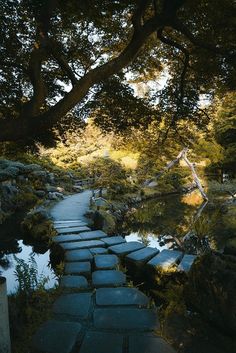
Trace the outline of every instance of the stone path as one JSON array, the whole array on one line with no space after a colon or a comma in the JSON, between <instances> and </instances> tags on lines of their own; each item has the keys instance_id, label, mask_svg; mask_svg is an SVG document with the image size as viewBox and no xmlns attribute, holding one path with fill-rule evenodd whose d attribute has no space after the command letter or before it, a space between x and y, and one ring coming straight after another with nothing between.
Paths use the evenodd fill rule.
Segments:
<instances>
[{"instance_id":1,"label":"stone path","mask_svg":"<svg viewBox=\"0 0 236 353\"><path fill-rule=\"evenodd\" d=\"M136 263L155 268L159 266L166 268L178 263L180 270L188 271L194 259L191 255L184 255L180 251L163 250L162 252L138 242L127 242L120 236L110 237L102 231L91 231L87 225L84 213L88 210L91 193L87 190L82 193L74 195L58 203L52 210L51 214L58 233L54 240L65 250L65 270L60 282L63 293L55 302L53 308L53 319L42 325L33 338L32 343L32 353L39 353L173 353L173 348L157 335L159 324L158 316L155 308L150 308L149 298L136 288L129 287L126 276L119 268L120 258Z\"/></svg>"}]
</instances>

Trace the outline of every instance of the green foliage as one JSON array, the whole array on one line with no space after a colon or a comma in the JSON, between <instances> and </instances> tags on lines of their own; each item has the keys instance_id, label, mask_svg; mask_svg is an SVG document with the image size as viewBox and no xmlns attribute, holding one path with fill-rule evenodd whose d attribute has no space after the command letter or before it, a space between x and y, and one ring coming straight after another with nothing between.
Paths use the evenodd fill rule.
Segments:
<instances>
[{"instance_id":1,"label":"green foliage","mask_svg":"<svg viewBox=\"0 0 236 353\"><path fill-rule=\"evenodd\" d=\"M18 257L14 255L14 260L16 261L16 265L14 273L18 282L18 286L17 291L19 293L23 293L27 296L31 295L32 292L36 290L42 290L46 287L45 286L49 280L49 278L44 276L43 273L39 275L37 265L34 254L30 254L29 258L27 262L25 260L17 258Z\"/></svg>"}]
</instances>

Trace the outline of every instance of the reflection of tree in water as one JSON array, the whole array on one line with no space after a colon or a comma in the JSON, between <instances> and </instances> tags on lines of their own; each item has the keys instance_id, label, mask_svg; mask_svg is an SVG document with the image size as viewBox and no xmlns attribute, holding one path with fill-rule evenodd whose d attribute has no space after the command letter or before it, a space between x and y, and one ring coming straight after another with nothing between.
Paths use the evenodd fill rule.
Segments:
<instances>
[{"instance_id":1,"label":"reflection of tree in water","mask_svg":"<svg viewBox=\"0 0 236 353\"><path fill-rule=\"evenodd\" d=\"M17 240L15 239L13 239L9 241L1 241L0 244L0 267L1 267L5 270L11 267L11 263L10 258L8 255L12 254L16 254L21 252L22 250Z\"/></svg>"},{"instance_id":2,"label":"reflection of tree in water","mask_svg":"<svg viewBox=\"0 0 236 353\"><path fill-rule=\"evenodd\" d=\"M207 251L210 249L221 249L225 246L227 239L235 236L236 230L236 226L235 217L232 217L233 212L231 208L226 209L222 208L222 204L212 203L206 205L196 222L196 215L200 206L198 201L196 204L196 198L193 194L182 197L174 196L143 202L138 208L133 208L127 215L124 226L126 233L138 233L139 240L147 244L148 241L147 236L153 235L158 241L161 246L167 244L170 249L181 248L190 253L195 253ZM189 233L192 234L187 241L183 241L184 236ZM234 210L234 216L236 213L236 206Z\"/></svg>"}]
</instances>

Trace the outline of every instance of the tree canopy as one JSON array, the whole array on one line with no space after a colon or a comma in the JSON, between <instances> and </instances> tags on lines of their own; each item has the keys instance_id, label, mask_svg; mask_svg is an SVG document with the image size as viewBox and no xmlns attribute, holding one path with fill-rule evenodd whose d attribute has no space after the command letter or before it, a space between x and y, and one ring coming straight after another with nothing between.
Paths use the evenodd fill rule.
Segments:
<instances>
[{"instance_id":1,"label":"tree canopy","mask_svg":"<svg viewBox=\"0 0 236 353\"><path fill-rule=\"evenodd\" d=\"M234 89L236 80L235 68L236 58L236 47L234 41L236 23L235 19L236 7L231 0L220 1L210 0L133 0L129 1L107 0L103 1L95 0L68 1L56 0L0 0L1 1L0 88L1 94L0 141L13 141L35 137L52 128L71 111L74 117L81 120L92 112L97 112L96 122L107 129L115 128L122 129L126 126L143 125L145 121L157 120L165 116L171 126L175 126L179 119L191 119L202 124L207 116L199 102L201 95L214 96L216 93ZM127 73L135 82L154 80L163 72L167 72L167 83L162 90L157 90L155 84L146 97L142 98L135 97L128 83Z\"/></svg>"}]
</instances>

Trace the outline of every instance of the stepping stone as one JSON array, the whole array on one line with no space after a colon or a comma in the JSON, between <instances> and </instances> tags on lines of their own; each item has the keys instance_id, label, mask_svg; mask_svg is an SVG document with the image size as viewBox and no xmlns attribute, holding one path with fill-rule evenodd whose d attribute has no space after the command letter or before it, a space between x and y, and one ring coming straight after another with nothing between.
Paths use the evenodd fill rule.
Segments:
<instances>
[{"instance_id":1,"label":"stepping stone","mask_svg":"<svg viewBox=\"0 0 236 353\"><path fill-rule=\"evenodd\" d=\"M167 269L172 266L176 264L182 258L183 254L182 252L175 250L168 250L166 249L162 251L148 262L148 266L149 265L155 268L158 267L160 267L164 269Z\"/></svg>"},{"instance_id":2,"label":"stepping stone","mask_svg":"<svg viewBox=\"0 0 236 353\"><path fill-rule=\"evenodd\" d=\"M57 230L58 234L68 234L79 233L87 231L88 231L92 230L88 227L86 226L77 226L79 227L68 228L64 228Z\"/></svg>"},{"instance_id":3,"label":"stepping stone","mask_svg":"<svg viewBox=\"0 0 236 353\"><path fill-rule=\"evenodd\" d=\"M104 248L90 248L89 251L90 251L92 255L101 254L106 254L108 253L108 249Z\"/></svg>"},{"instance_id":4,"label":"stepping stone","mask_svg":"<svg viewBox=\"0 0 236 353\"><path fill-rule=\"evenodd\" d=\"M52 320L45 322L38 330L37 333L33 336L32 343L32 347L34 352L36 351L41 353L70 353L74 347L77 341L77 339L81 331L82 327L79 323L73 322L67 322Z\"/></svg>"},{"instance_id":5,"label":"stepping stone","mask_svg":"<svg viewBox=\"0 0 236 353\"><path fill-rule=\"evenodd\" d=\"M56 220L52 222L57 225L66 224L66 225L69 224L83 223L83 220L82 222L79 218L78 220Z\"/></svg>"},{"instance_id":6,"label":"stepping stone","mask_svg":"<svg viewBox=\"0 0 236 353\"><path fill-rule=\"evenodd\" d=\"M119 256L125 255L131 252L133 252L137 250L141 249L145 247L145 245L139 242L138 242L132 241L134 242L129 242L116 245L112 246L108 248L109 250L110 251L116 254L117 255L121 255Z\"/></svg>"},{"instance_id":7,"label":"stepping stone","mask_svg":"<svg viewBox=\"0 0 236 353\"><path fill-rule=\"evenodd\" d=\"M148 309L126 308L106 308L102 309L94 309L94 324L95 328L104 329L109 329L132 330L147 330L151 331L159 328L159 321L156 313L152 310Z\"/></svg>"},{"instance_id":8,"label":"stepping stone","mask_svg":"<svg viewBox=\"0 0 236 353\"><path fill-rule=\"evenodd\" d=\"M91 304L92 293L80 293L76 294L70 294L64 295L58 298L53 305L53 312L56 314L61 314L66 315L77 316L83 319L87 319L89 315L89 312Z\"/></svg>"},{"instance_id":9,"label":"stepping stone","mask_svg":"<svg viewBox=\"0 0 236 353\"><path fill-rule=\"evenodd\" d=\"M141 249L131 253L125 257L129 260L141 263L146 262L152 258L159 253L159 250L155 248L150 247L146 247L146 248Z\"/></svg>"},{"instance_id":10,"label":"stepping stone","mask_svg":"<svg viewBox=\"0 0 236 353\"><path fill-rule=\"evenodd\" d=\"M119 286L125 284L126 280L126 276L123 272L115 270L101 270L99 271L94 271L92 274L92 283L94 287L98 287L115 286Z\"/></svg>"},{"instance_id":11,"label":"stepping stone","mask_svg":"<svg viewBox=\"0 0 236 353\"><path fill-rule=\"evenodd\" d=\"M63 287L70 288L86 288L88 287L88 283L86 278L82 276L66 275L67 276L63 276L60 281L60 285Z\"/></svg>"},{"instance_id":12,"label":"stepping stone","mask_svg":"<svg viewBox=\"0 0 236 353\"><path fill-rule=\"evenodd\" d=\"M99 239L107 236L108 235L104 232L100 230L96 230L94 231L90 231L81 233L80 235L82 240L86 240Z\"/></svg>"},{"instance_id":13,"label":"stepping stone","mask_svg":"<svg viewBox=\"0 0 236 353\"><path fill-rule=\"evenodd\" d=\"M89 277L91 273L91 266L90 262L70 262L72 263L67 263L65 266L65 271L64 269L65 274L75 274L82 275L86 277Z\"/></svg>"},{"instance_id":14,"label":"stepping stone","mask_svg":"<svg viewBox=\"0 0 236 353\"><path fill-rule=\"evenodd\" d=\"M105 238L100 239L108 246L116 245L119 244L124 243L127 241L121 236L114 236L112 237L108 237L104 239Z\"/></svg>"},{"instance_id":15,"label":"stepping stone","mask_svg":"<svg viewBox=\"0 0 236 353\"><path fill-rule=\"evenodd\" d=\"M102 247L105 245L102 241L98 240L92 240L88 241L81 241L75 242L61 243L60 246L63 247L64 250L84 249L92 247Z\"/></svg>"},{"instance_id":16,"label":"stepping stone","mask_svg":"<svg viewBox=\"0 0 236 353\"><path fill-rule=\"evenodd\" d=\"M95 263L95 268L98 270L112 269L116 268L119 262L119 260L117 256L115 255L110 255L106 254L108 255L96 255L94 259Z\"/></svg>"},{"instance_id":17,"label":"stepping stone","mask_svg":"<svg viewBox=\"0 0 236 353\"><path fill-rule=\"evenodd\" d=\"M161 338L160 337L144 336L139 335L129 336L129 353L175 353L175 350L166 342Z\"/></svg>"},{"instance_id":18,"label":"stepping stone","mask_svg":"<svg viewBox=\"0 0 236 353\"><path fill-rule=\"evenodd\" d=\"M178 267L179 270L184 272L188 272L190 269L193 263L197 256L195 255L193 255L185 254Z\"/></svg>"},{"instance_id":19,"label":"stepping stone","mask_svg":"<svg viewBox=\"0 0 236 353\"><path fill-rule=\"evenodd\" d=\"M54 228L56 229L71 228L85 226L87 226L87 223L80 221L81 222L67 223L54 223Z\"/></svg>"},{"instance_id":20,"label":"stepping stone","mask_svg":"<svg viewBox=\"0 0 236 353\"><path fill-rule=\"evenodd\" d=\"M124 287L121 287L117 288L101 288L96 290L96 304L102 306L114 305L112 306L120 305L133 305L144 306L144 307L148 305L149 301L148 297L141 292L135 288Z\"/></svg>"},{"instance_id":21,"label":"stepping stone","mask_svg":"<svg viewBox=\"0 0 236 353\"><path fill-rule=\"evenodd\" d=\"M53 239L54 242L59 243L75 241L77 241L81 240L81 239L80 235L74 234L71 234L67 235L62 235L54 236Z\"/></svg>"},{"instance_id":22,"label":"stepping stone","mask_svg":"<svg viewBox=\"0 0 236 353\"><path fill-rule=\"evenodd\" d=\"M93 257L91 253L88 249L84 249L80 250L76 250L66 251L65 256L66 261L72 262L79 261L90 261L94 258Z\"/></svg>"},{"instance_id":23,"label":"stepping stone","mask_svg":"<svg viewBox=\"0 0 236 353\"><path fill-rule=\"evenodd\" d=\"M94 352L99 353L122 353L123 349L123 338L121 335L112 333L98 332L90 331L92 332L87 332L84 339L81 347L80 348L79 353L90 353Z\"/></svg>"}]
</instances>

